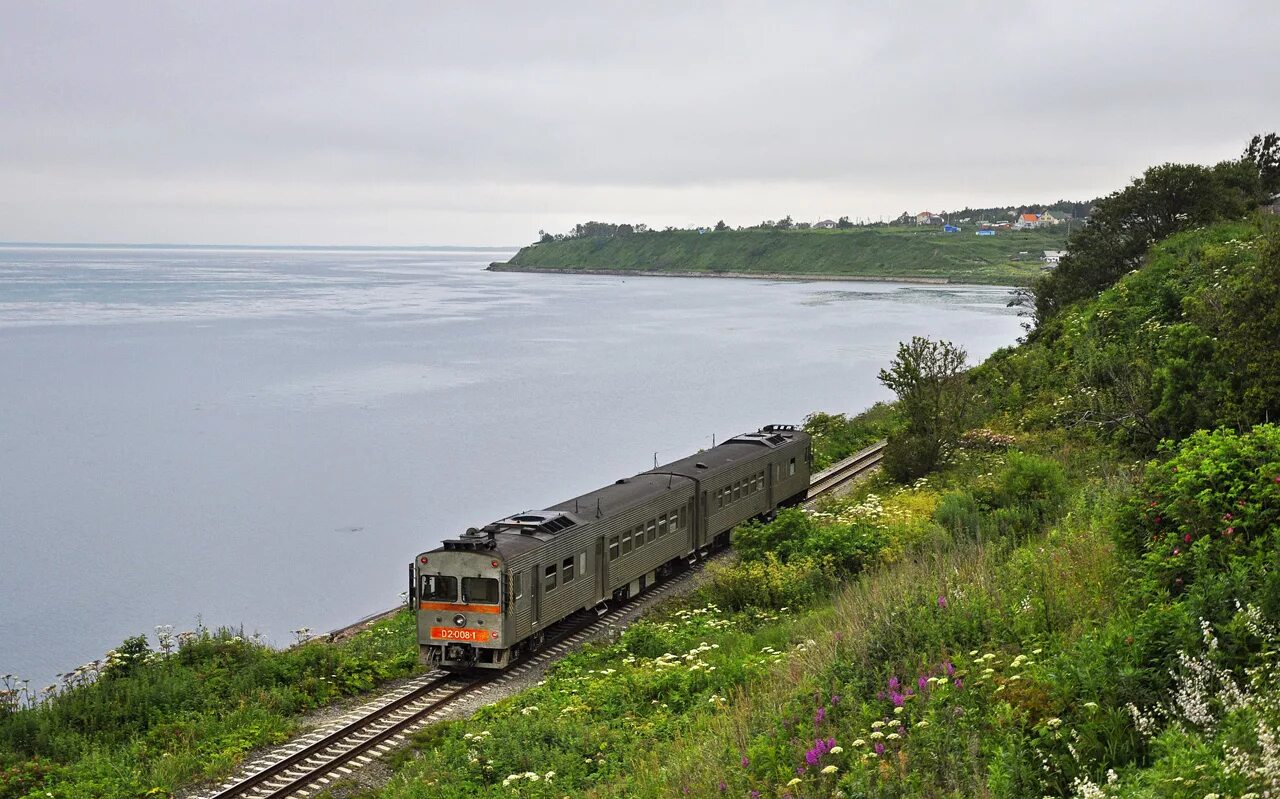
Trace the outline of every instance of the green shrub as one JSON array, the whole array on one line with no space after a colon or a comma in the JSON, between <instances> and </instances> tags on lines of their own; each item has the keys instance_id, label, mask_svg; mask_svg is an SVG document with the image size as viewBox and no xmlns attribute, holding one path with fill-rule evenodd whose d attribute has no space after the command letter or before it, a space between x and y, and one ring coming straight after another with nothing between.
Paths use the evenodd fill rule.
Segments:
<instances>
[{"instance_id":1,"label":"green shrub","mask_svg":"<svg viewBox=\"0 0 1280 799\"><path fill-rule=\"evenodd\" d=\"M983 528L983 513L979 502L970 492L961 490L947 493L941 498L934 514L934 519L957 539L976 539Z\"/></svg>"},{"instance_id":2,"label":"green shrub","mask_svg":"<svg viewBox=\"0 0 1280 799\"><path fill-rule=\"evenodd\" d=\"M773 557L784 563L799 559L828 563L842 574L854 574L876 561L885 546L885 536L881 530L867 522L837 523L817 519L797 507L780 511L775 519L767 523L752 521L739 526L734 533L734 547L745 562L760 561Z\"/></svg>"},{"instance_id":3,"label":"green shrub","mask_svg":"<svg viewBox=\"0 0 1280 799\"><path fill-rule=\"evenodd\" d=\"M1061 466L1055 461L1035 455L1010 450L1006 466L999 476L997 495L998 504L1005 509L1018 509L1020 517L1024 518L1032 525L1031 529L1037 529L1058 516L1066 500L1068 491L1067 478Z\"/></svg>"},{"instance_id":4,"label":"green shrub","mask_svg":"<svg viewBox=\"0 0 1280 799\"><path fill-rule=\"evenodd\" d=\"M937 466L942 454L941 448L937 439L904 431L890 436L883 454L882 467L890 477L900 483L909 483L928 474Z\"/></svg>"},{"instance_id":5,"label":"green shrub","mask_svg":"<svg viewBox=\"0 0 1280 799\"><path fill-rule=\"evenodd\" d=\"M827 595L835 583L831 561L805 557L795 558L785 563L772 553L768 553L763 559L725 564L713 564L709 569L709 581L706 590L712 602L724 609L734 611L750 608L771 609L804 607Z\"/></svg>"},{"instance_id":6,"label":"green shrub","mask_svg":"<svg viewBox=\"0 0 1280 799\"><path fill-rule=\"evenodd\" d=\"M1280 544L1280 426L1267 423L1242 434L1231 430L1199 431L1179 444L1164 446L1169 458L1149 463L1137 492L1124 510L1119 529L1119 544L1131 554L1142 558L1145 573L1166 590L1180 594L1207 578L1241 591L1251 584L1270 585L1266 578L1274 571L1274 556ZM1201 585L1196 589L1203 598L1215 590L1213 585Z\"/></svg>"}]
</instances>

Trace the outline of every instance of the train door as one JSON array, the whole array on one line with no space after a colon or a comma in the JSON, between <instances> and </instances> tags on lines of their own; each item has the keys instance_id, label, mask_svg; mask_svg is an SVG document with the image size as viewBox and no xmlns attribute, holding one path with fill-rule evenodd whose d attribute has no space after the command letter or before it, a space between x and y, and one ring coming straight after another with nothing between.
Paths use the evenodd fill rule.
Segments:
<instances>
[{"instance_id":1,"label":"train door","mask_svg":"<svg viewBox=\"0 0 1280 799\"><path fill-rule=\"evenodd\" d=\"M529 579L530 589L529 593L531 604L531 625L532 629L536 629L541 625L540 612L542 587L542 583L539 564L534 564L529 573Z\"/></svg>"},{"instance_id":2,"label":"train door","mask_svg":"<svg viewBox=\"0 0 1280 799\"><path fill-rule=\"evenodd\" d=\"M697 548L700 540L705 535L709 522L710 509L709 504L709 492L703 489L701 499L701 513L697 515L697 524L690 524L691 549Z\"/></svg>"},{"instance_id":3,"label":"train door","mask_svg":"<svg viewBox=\"0 0 1280 799\"><path fill-rule=\"evenodd\" d=\"M599 581L597 589L599 600L606 600L610 597L608 571L608 562L606 557L605 540L604 536L600 536L597 540L595 551L596 562L598 565Z\"/></svg>"}]
</instances>

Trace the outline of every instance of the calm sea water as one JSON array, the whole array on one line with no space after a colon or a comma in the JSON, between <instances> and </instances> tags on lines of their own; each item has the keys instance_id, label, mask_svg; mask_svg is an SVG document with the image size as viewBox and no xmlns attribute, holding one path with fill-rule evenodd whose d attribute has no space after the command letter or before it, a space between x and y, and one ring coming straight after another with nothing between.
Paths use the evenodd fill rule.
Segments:
<instances>
[{"instance_id":1,"label":"calm sea water","mask_svg":"<svg viewBox=\"0 0 1280 799\"><path fill-rule=\"evenodd\" d=\"M978 360L1021 332L999 288L498 274L482 270L507 252L0 248L0 669L43 682L154 626L241 625L282 644L302 625L322 631L396 604L411 555L468 526L549 504L678 456L764 423L797 422L813 410L855 412L888 395L874 378L901 340L919 334L956 340Z\"/></svg>"}]
</instances>

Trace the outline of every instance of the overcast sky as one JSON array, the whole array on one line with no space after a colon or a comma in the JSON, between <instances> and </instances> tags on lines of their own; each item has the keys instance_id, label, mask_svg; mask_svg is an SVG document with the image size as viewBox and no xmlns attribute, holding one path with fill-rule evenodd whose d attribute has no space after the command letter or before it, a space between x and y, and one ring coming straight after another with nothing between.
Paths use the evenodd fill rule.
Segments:
<instances>
[{"instance_id":1,"label":"overcast sky","mask_svg":"<svg viewBox=\"0 0 1280 799\"><path fill-rule=\"evenodd\" d=\"M1280 128L1280 2L850 3L593 3L57 2L0 1L0 241L421 244L519 244L588 219L683 225L724 220L737 226L770 218L889 217L908 210L1090 198L1117 189L1150 164L1171 160L1208 163L1236 156L1252 133Z\"/></svg>"}]
</instances>

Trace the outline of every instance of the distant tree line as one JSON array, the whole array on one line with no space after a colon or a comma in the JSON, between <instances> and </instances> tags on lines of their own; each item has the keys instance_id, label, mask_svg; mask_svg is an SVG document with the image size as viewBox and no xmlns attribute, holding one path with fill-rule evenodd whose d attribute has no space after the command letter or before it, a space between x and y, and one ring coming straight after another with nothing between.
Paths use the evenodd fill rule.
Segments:
<instances>
[{"instance_id":1,"label":"distant tree line","mask_svg":"<svg viewBox=\"0 0 1280 799\"><path fill-rule=\"evenodd\" d=\"M816 224L808 222L796 222L790 214L778 220L766 219L754 225L733 227L720 220L713 225L682 228L668 226L660 230L641 223L618 223L591 221L575 224L568 233L554 234L543 230L539 230L539 241L543 243L576 239L606 239L638 234L683 230L687 231L720 232L728 230L782 231L801 231L813 229ZM998 220L1013 218L1023 213L1042 213L1047 210L1071 215L1076 218L1086 217L1098 201L1076 201L1060 200L1054 203L982 208L966 207L957 211L940 211L939 215L949 219ZM906 211L891 221L851 220L849 216L840 216L834 223L835 229L872 228L893 225L910 225L915 223L915 214Z\"/></svg>"}]
</instances>

